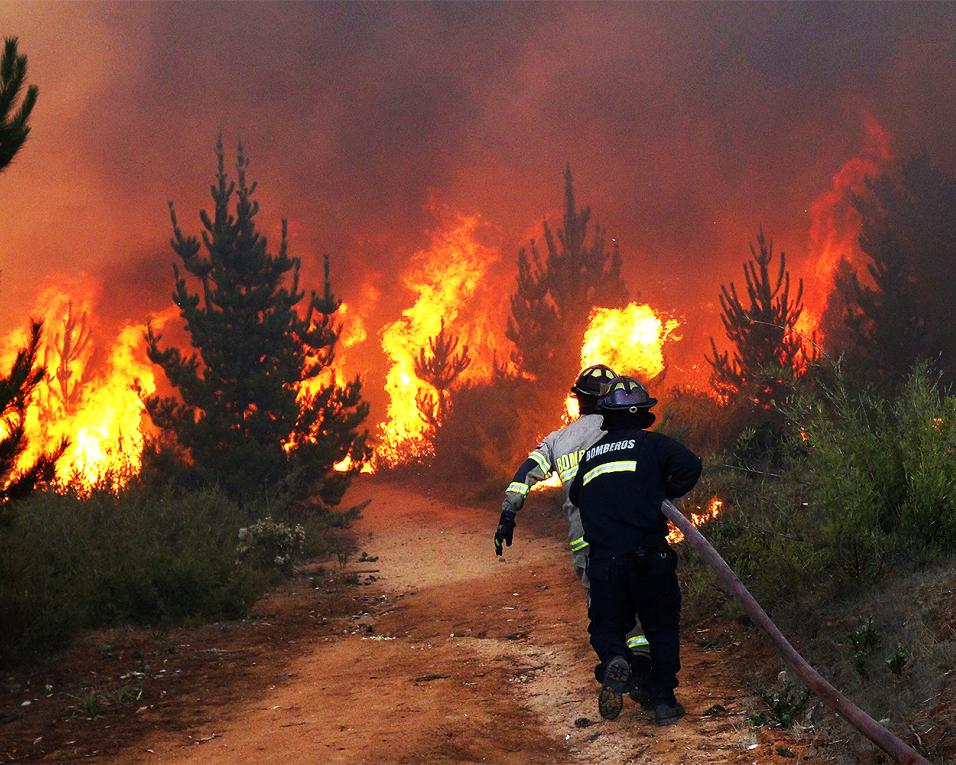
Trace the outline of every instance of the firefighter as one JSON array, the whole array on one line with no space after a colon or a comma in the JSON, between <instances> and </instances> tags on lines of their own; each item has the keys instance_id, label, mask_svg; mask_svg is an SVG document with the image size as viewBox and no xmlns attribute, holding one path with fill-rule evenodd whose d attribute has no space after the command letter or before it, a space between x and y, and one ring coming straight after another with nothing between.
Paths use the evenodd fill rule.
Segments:
<instances>
[{"instance_id":1,"label":"firefighter","mask_svg":"<svg viewBox=\"0 0 956 765\"><path fill-rule=\"evenodd\" d=\"M650 693L657 725L673 725L685 712L674 696L679 668L679 621L681 596L676 575L677 557L666 541L668 526L660 508L664 499L674 499L687 493L696 484L701 472L701 460L681 444L661 434L646 431L655 419L650 409L657 403L638 380L621 376L610 383L598 404L607 434L585 451L569 491L570 501L578 508L590 549L587 574L590 581L589 631L591 644L606 669L598 700L599 712L606 719L616 719L622 708L622 692L627 688L631 675L626 636L633 626L636 610L650 645Z\"/></svg>"},{"instance_id":2,"label":"firefighter","mask_svg":"<svg viewBox=\"0 0 956 765\"><path fill-rule=\"evenodd\" d=\"M557 472L564 488L564 507L569 523L569 546L575 573L588 592L587 566L588 546L581 524L579 511L568 499L567 491L577 471L578 462L585 450L604 435L601 416L597 412L597 403L603 390L618 375L602 363L585 368L578 376L570 391L578 401L580 416L570 424L548 435L520 466L506 491L499 523L494 536L496 551L501 556L503 544L512 545L516 514L522 506L532 486ZM633 661L633 682L630 688L630 693L635 702L647 705L651 702L645 686L650 666L649 646L639 621L635 619L635 624L626 641ZM603 666L599 664L595 669L596 680L602 682L604 673Z\"/></svg>"}]
</instances>

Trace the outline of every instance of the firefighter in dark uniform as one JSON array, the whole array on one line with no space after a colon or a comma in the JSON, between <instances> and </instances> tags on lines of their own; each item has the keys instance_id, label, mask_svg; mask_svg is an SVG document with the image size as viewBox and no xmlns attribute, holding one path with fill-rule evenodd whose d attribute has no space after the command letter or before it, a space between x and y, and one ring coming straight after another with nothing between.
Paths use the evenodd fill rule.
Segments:
<instances>
[{"instance_id":1,"label":"firefighter in dark uniform","mask_svg":"<svg viewBox=\"0 0 956 765\"><path fill-rule=\"evenodd\" d=\"M589 641L606 669L599 697L599 712L606 719L615 719L623 708L622 693L629 685L631 670L625 636L634 627L636 610L650 645L651 664L650 691L657 725L668 725L677 721L685 712L674 696L679 668L679 621L681 596L676 575L677 555L666 542L668 527L660 508L663 500L681 497L695 485L701 472L701 460L681 444L661 434L646 431L656 418L649 410L657 403L637 380L622 376L610 382L598 405L607 434L586 450L570 489L570 500L580 508L585 537L590 547L588 574L590 582Z\"/></svg>"}]
</instances>

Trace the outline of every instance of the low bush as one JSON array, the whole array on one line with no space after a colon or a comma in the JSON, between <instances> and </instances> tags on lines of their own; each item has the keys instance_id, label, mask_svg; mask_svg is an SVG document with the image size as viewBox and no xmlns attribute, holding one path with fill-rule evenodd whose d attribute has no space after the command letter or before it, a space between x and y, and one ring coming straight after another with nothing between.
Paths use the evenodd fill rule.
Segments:
<instances>
[{"instance_id":1,"label":"low bush","mask_svg":"<svg viewBox=\"0 0 956 765\"><path fill-rule=\"evenodd\" d=\"M765 689L758 694L766 709L748 717L757 728L765 724L775 728L789 729L805 709L809 698L809 691L804 688L797 688L788 677L783 682L780 690Z\"/></svg>"},{"instance_id":2,"label":"low bush","mask_svg":"<svg viewBox=\"0 0 956 765\"><path fill-rule=\"evenodd\" d=\"M256 554L237 554L239 528L255 528L252 515L214 489L185 491L169 487L147 487L135 482L117 492L103 487L84 494L74 492L37 494L6 509L0 543L0 666L36 660L65 646L78 631L102 626L133 624L166 626L185 622L240 618L269 585L290 572L294 558L304 551L319 558L344 549L347 544L336 528L356 515L326 513L297 529L293 523L291 545L272 545L270 557L258 554L269 545L258 542L250 546ZM315 534L315 540L303 540L302 535Z\"/></svg>"},{"instance_id":3,"label":"low bush","mask_svg":"<svg viewBox=\"0 0 956 765\"><path fill-rule=\"evenodd\" d=\"M300 524L291 525L275 522L270 515L247 527L240 528L238 534L239 543L235 551L240 560L264 568L274 566L287 575L291 575L294 561L302 555L306 534L304 526Z\"/></svg>"},{"instance_id":4,"label":"low bush","mask_svg":"<svg viewBox=\"0 0 956 765\"><path fill-rule=\"evenodd\" d=\"M725 500L721 516L701 530L811 663L877 719L888 718L897 730L904 721L925 740L927 754L944 751L947 745L934 733L956 723L948 707L933 705L956 666L956 641L952 627L953 564L956 560L956 398L924 367L916 367L906 381L888 395L854 385L835 367L818 370L807 388L779 411L783 423L773 439L777 454L771 470L752 470L745 457L753 451L745 430L732 454L708 459L705 477L685 503L701 504L713 494ZM692 552L683 551L686 618L742 619L741 609L719 587L711 571ZM764 688L782 665L770 663L756 672Z\"/></svg>"},{"instance_id":5,"label":"low bush","mask_svg":"<svg viewBox=\"0 0 956 765\"><path fill-rule=\"evenodd\" d=\"M956 398L942 389L924 368L917 368L892 397L886 398L868 390L854 390L836 368L821 374L813 391L793 400L783 411L788 426L777 436L776 447L782 455L774 473L736 464L743 461L738 454L709 460L711 465L694 496L721 496L726 509L720 519L708 525L706 534L736 572L766 607L805 602L808 582L812 582L813 601L861 591L886 575L950 559L956 554ZM690 560L689 576L703 578L691 587L702 594L711 592L709 573ZM749 439L745 430L739 442Z\"/></svg>"}]
</instances>

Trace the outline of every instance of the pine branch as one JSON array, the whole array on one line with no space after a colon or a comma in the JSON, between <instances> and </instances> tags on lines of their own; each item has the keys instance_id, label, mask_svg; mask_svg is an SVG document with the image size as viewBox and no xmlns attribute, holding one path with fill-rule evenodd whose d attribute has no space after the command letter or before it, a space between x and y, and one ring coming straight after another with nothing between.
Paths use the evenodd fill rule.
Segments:
<instances>
[{"instance_id":1,"label":"pine branch","mask_svg":"<svg viewBox=\"0 0 956 765\"><path fill-rule=\"evenodd\" d=\"M45 368L36 365L42 338L42 323L34 320L31 324L27 346L18 351L8 376L0 378L0 417L5 435L0 440L0 504L25 496L39 484L52 479L56 462L68 446L68 442L64 439L53 452L41 453L31 466L18 470L17 464L28 445L25 433L25 423L27 407L36 387L45 376Z\"/></svg>"},{"instance_id":2,"label":"pine branch","mask_svg":"<svg viewBox=\"0 0 956 765\"><path fill-rule=\"evenodd\" d=\"M79 380L71 382L73 378L72 364L79 362L89 346L91 338L91 330L87 322L88 314L84 312L78 319L73 313L73 304L69 301L62 333L55 335L53 346L57 348L59 357L57 368L53 376L58 386L57 395L64 410L70 411L77 405L83 382L86 378L86 370L89 366L89 359L85 365ZM55 391L51 384L50 390Z\"/></svg>"},{"instance_id":3,"label":"pine branch","mask_svg":"<svg viewBox=\"0 0 956 765\"><path fill-rule=\"evenodd\" d=\"M0 172L10 164L16 154L22 147L30 132L28 121L37 100L38 88L34 84L28 87L17 110L10 114L21 94L27 76L27 57L18 52L18 41L16 37L7 37L4 42L2 57L0 61Z\"/></svg>"}]
</instances>

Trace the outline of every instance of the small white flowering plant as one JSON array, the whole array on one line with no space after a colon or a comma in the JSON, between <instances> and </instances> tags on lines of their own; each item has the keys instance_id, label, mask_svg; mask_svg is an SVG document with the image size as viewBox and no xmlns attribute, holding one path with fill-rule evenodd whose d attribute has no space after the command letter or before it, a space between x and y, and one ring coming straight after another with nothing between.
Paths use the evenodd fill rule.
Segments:
<instances>
[{"instance_id":1,"label":"small white flowering plant","mask_svg":"<svg viewBox=\"0 0 956 765\"><path fill-rule=\"evenodd\" d=\"M237 559L242 562L266 569L275 568L285 575L291 575L294 563L303 553L306 534L305 529L301 524L291 525L277 522L269 515L250 526L238 530L238 544L236 550Z\"/></svg>"}]
</instances>

